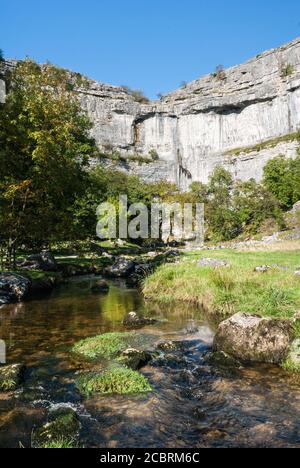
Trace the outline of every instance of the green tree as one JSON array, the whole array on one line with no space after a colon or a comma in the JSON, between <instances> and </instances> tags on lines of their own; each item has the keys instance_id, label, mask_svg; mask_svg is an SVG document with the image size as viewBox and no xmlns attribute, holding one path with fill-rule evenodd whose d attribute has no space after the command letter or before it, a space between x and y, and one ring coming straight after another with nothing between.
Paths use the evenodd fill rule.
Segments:
<instances>
[{"instance_id":1,"label":"green tree","mask_svg":"<svg viewBox=\"0 0 300 468\"><path fill-rule=\"evenodd\" d=\"M0 49L0 62L3 62L4 60L4 53L2 49Z\"/></svg>"},{"instance_id":2,"label":"green tree","mask_svg":"<svg viewBox=\"0 0 300 468\"><path fill-rule=\"evenodd\" d=\"M292 182L293 196L292 198L293 204L299 201L300 199L300 151L298 151L299 154L296 159L291 161L291 178Z\"/></svg>"},{"instance_id":3,"label":"green tree","mask_svg":"<svg viewBox=\"0 0 300 468\"><path fill-rule=\"evenodd\" d=\"M237 182L233 192L233 206L234 210L237 214L243 229L243 233L256 234L264 221L270 219L276 220L280 227L284 227L283 215L278 202L270 192L260 184L253 179L247 182Z\"/></svg>"},{"instance_id":4,"label":"green tree","mask_svg":"<svg viewBox=\"0 0 300 468\"><path fill-rule=\"evenodd\" d=\"M263 182L268 191L274 195L284 209L288 209L292 207L294 200L293 165L291 160L287 159L283 156L278 156L267 163L264 169L264 177Z\"/></svg>"},{"instance_id":5,"label":"green tree","mask_svg":"<svg viewBox=\"0 0 300 468\"><path fill-rule=\"evenodd\" d=\"M73 206L75 201L84 191L86 176L84 168L90 155L94 154L96 150L95 142L88 136L91 125L87 117L82 112L75 95L68 85L70 77L67 71L59 69L49 64L41 67L31 60L27 60L18 64L10 79L9 92L6 102L0 109L0 195L1 211L0 215L1 239L9 258L20 244L40 244L70 237L73 218Z\"/></svg>"}]
</instances>

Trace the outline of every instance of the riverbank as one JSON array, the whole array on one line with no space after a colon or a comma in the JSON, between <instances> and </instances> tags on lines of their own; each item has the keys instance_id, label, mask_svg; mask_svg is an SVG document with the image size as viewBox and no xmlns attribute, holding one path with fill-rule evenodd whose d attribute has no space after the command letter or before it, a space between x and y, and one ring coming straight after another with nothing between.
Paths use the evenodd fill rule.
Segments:
<instances>
[{"instance_id":1,"label":"riverbank","mask_svg":"<svg viewBox=\"0 0 300 468\"><path fill-rule=\"evenodd\" d=\"M239 312L255 313L263 316L281 318L293 318L300 309L300 276L296 274L300 267L300 247L299 250L276 252L242 252L225 249L214 251L207 251L187 252L183 254L180 262L175 265L164 265L159 268L144 281L143 293L146 298L165 304L180 302L186 303L203 308L218 321ZM297 333L300 337L300 326Z\"/></svg>"}]
</instances>

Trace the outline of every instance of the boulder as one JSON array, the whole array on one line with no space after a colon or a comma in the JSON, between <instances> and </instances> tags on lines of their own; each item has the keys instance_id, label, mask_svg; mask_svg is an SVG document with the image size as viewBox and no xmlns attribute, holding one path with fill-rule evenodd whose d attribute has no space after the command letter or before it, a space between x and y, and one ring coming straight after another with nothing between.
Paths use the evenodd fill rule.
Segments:
<instances>
[{"instance_id":1,"label":"boulder","mask_svg":"<svg viewBox=\"0 0 300 468\"><path fill-rule=\"evenodd\" d=\"M17 389L22 382L25 368L22 364L14 364L12 365L8 365L0 366L0 391L4 392L9 391L13 391Z\"/></svg>"},{"instance_id":2,"label":"boulder","mask_svg":"<svg viewBox=\"0 0 300 468\"><path fill-rule=\"evenodd\" d=\"M263 318L257 315L253 315L244 313L239 313L228 319L222 322L219 326L214 341L214 351L220 351L244 362L270 363L279 364L283 362L287 356L289 351L290 345L293 339L293 326L291 321L287 320L280 320L268 318Z\"/></svg>"},{"instance_id":3,"label":"boulder","mask_svg":"<svg viewBox=\"0 0 300 468\"><path fill-rule=\"evenodd\" d=\"M288 357L287 358L285 362L283 367L287 369L289 371L300 372L300 338L296 338L292 343L289 349Z\"/></svg>"},{"instance_id":4,"label":"boulder","mask_svg":"<svg viewBox=\"0 0 300 468\"><path fill-rule=\"evenodd\" d=\"M44 250L41 253L29 256L20 266L23 268L34 270L50 271L57 271L58 267L57 263L52 253L52 252Z\"/></svg>"},{"instance_id":5,"label":"boulder","mask_svg":"<svg viewBox=\"0 0 300 468\"><path fill-rule=\"evenodd\" d=\"M4 294L0 293L0 307L1 307L5 305L12 304L10 303L14 302L12 297L10 295L6 294Z\"/></svg>"},{"instance_id":6,"label":"boulder","mask_svg":"<svg viewBox=\"0 0 300 468\"><path fill-rule=\"evenodd\" d=\"M53 291L55 283L55 281L51 278L43 278L41 279L36 279L32 281L32 285L30 289L30 296L32 296L42 294L49 294Z\"/></svg>"},{"instance_id":7,"label":"boulder","mask_svg":"<svg viewBox=\"0 0 300 468\"><path fill-rule=\"evenodd\" d=\"M209 258L202 258L198 263L199 266L204 267L211 267L215 268L222 267L229 267L230 265L228 262L221 260Z\"/></svg>"},{"instance_id":8,"label":"boulder","mask_svg":"<svg viewBox=\"0 0 300 468\"><path fill-rule=\"evenodd\" d=\"M134 370L138 370L140 369L149 363L152 357L151 354L145 351L136 349L134 348L129 348L122 352L119 358L118 357L118 362Z\"/></svg>"},{"instance_id":9,"label":"boulder","mask_svg":"<svg viewBox=\"0 0 300 468\"><path fill-rule=\"evenodd\" d=\"M295 271L295 275L300 277L300 268Z\"/></svg>"},{"instance_id":10,"label":"boulder","mask_svg":"<svg viewBox=\"0 0 300 468\"><path fill-rule=\"evenodd\" d=\"M2 305L18 301L22 301L28 294L30 290L32 283L30 279L26 277L13 273L6 272L8 273L0 273L0 300L2 303Z\"/></svg>"},{"instance_id":11,"label":"boulder","mask_svg":"<svg viewBox=\"0 0 300 468\"><path fill-rule=\"evenodd\" d=\"M109 290L109 284L104 280L99 280L91 287L91 291L96 294L97 293L107 293Z\"/></svg>"},{"instance_id":12,"label":"boulder","mask_svg":"<svg viewBox=\"0 0 300 468\"><path fill-rule=\"evenodd\" d=\"M135 267L136 265L134 261L121 257L111 266L107 267L105 270L105 274L106 274L111 277L121 278L125 278L130 276L130 275L134 273Z\"/></svg>"},{"instance_id":13,"label":"boulder","mask_svg":"<svg viewBox=\"0 0 300 468\"><path fill-rule=\"evenodd\" d=\"M254 271L260 273L265 273L269 271L270 270L272 270L272 267L268 265L261 265L263 266L259 266L255 267Z\"/></svg>"},{"instance_id":14,"label":"boulder","mask_svg":"<svg viewBox=\"0 0 300 468\"><path fill-rule=\"evenodd\" d=\"M131 312L126 315L126 316L123 321L123 325L128 328L137 328L149 325L152 325L158 322L155 319L149 318L140 317L136 312Z\"/></svg>"}]
</instances>

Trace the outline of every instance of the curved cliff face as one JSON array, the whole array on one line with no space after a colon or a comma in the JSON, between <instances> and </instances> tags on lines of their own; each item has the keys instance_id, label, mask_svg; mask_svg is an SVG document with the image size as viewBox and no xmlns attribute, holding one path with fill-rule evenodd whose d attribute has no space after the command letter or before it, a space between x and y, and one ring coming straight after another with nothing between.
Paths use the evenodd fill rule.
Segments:
<instances>
[{"instance_id":1,"label":"curved cliff face","mask_svg":"<svg viewBox=\"0 0 300 468\"><path fill-rule=\"evenodd\" d=\"M300 128L300 38L278 49L271 50L243 64L197 80L155 102L144 104L137 103L133 96L121 87L116 87L89 81L87 86L77 90L82 107L87 111L93 123L92 133L104 153L119 152L122 160L115 162L105 159L102 164L112 165L128 172L136 173L148 181L167 179L176 183L182 188L187 188L193 180L206 182L215 167L222 163L235 177L244 180L252 178L261 179L264 166L268 160L280 154L295 158L298 145L295 134ZM0 76L0 99L4 99L4 88Z\"/></svg>"},{"instance_id":2,"label":"curved cliff face","mask_svg":"<svg viewBox=\"0 0 300 468\"><path fill-rule=\"evenodd\" d=\"M139 165L127 162L125 169L140 173L147 179L165 177L185 188L194 180L206 181L216 165L222 164L231 171L235 178L248 179L253 177L259 180L262 175L263 166L271 158L279 154L285 154L290 157L295 157L297 146L294 133L300 128L300 38L283 47L269 51L241 65L195 81L154 103L147 105L140 105L122 89L95 84L82 96L82 102L94 123L93 133L99 145L105 147L110 146L124 154L147 156L154 150L159 157L159 162Z\"/></svg>"}]
</instances>

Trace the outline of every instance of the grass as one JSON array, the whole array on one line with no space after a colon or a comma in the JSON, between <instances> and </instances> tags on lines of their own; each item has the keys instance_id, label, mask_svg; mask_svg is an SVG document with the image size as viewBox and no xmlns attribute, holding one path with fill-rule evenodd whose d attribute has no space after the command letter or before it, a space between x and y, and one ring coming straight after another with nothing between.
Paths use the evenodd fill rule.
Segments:
<instances>
[{"instance_id":1,"label":"grass","mask_svg":"<svg viewBox=\"0 0 300 468\"><path fill-rule=\"evenodd\" d=\"M300 264L300 250L292 252L241 252L228 250L187 253L180 265L165 265L161 267L152 275L145 279L143 291L146 298L164 303L183 302L204 308L213 315L221 318L240 312L256 313L265 316L285 318L291 318L300 307L300 278L294 275L294 271ZM199 267L197 261L204 257L208 257L228 261L231 266L227 268ZM254 272L254 268L260 265L278 265L265 273ZM298 331L300 337L300 326Z\"/></svg>"},{"instance_id":2,"label":"grass","mask_svg":"<svg viewBox=\"0 0 300 468\"><path fill-rule=\"evenodd\" d=\"M39 429L35 430L33 434L33 445L40 448L71 448L75 447L77 438L79 432L80 424L75 414L71 411L65 414L58 417L54 420L49 422Z\"/></svg>"},{"instance_id":3,"label":"grass","mask_svg":"<svg viewBox=\"0 0 300 468\"><path fill-rule=\"evenodd\" d=\"M131 333L119 333L115 332L113 333L108 333L90 338L85 339L77 343L73 347L73 352L89 359L106 359L110 360L116 358L129 347L136 347L141 345L145 338L145 335L138 335Z\"/></svg>"},{"instance_id":4,"label":"grass","mask_svg":"<svg viewBox=\"0 0 300 468\"><path fill-rule=\"evenodd\" d=\"M0 391L7 392L15 389L17 385L17 382L15 380L11 379L5 379L7 380L0 381Z\"/></svg>"},{"instance_id":5,"label":"grass","mask_svg":"<svg viewBox=\"0 0 300 468\"><path fill-rule=\"evenodd\" d=\"M73 441L66 438L61 438L55 441L45 442L47 443L42 444L40 448L45 449L73 449L78 447Z\"/></svg>"},{"instance_id":6,"label":"grass","mask_svg":"<svg viewBox=\"0 0 300 468\"><path fill-rule=\"evenodd\" d=\"M94 394L107 395L133 395L151 392L152 390L151 386L147 379L143 375L138 372L125 367L113 367L99 374L88 374L81 377L78 381L78 387L81 393L87 397L88 397Z\"/></svg>"},{"instance_id":7,"label":"grass","mask_svg":"<svg viewBox=\"0 0 300 468\"><path fill-rule=\"evenodd\" d=\"M288 142L298 141L300 137L299 130L298 132L290 133L276 138L270 139L255 145L246 147L237 148L230 150L226 153L226 155L231 156L238 156L242 154L248 154L254 152L259 152L267 148L273 148L277 146L278 144Z\"/></svg>"}]
</instances>

